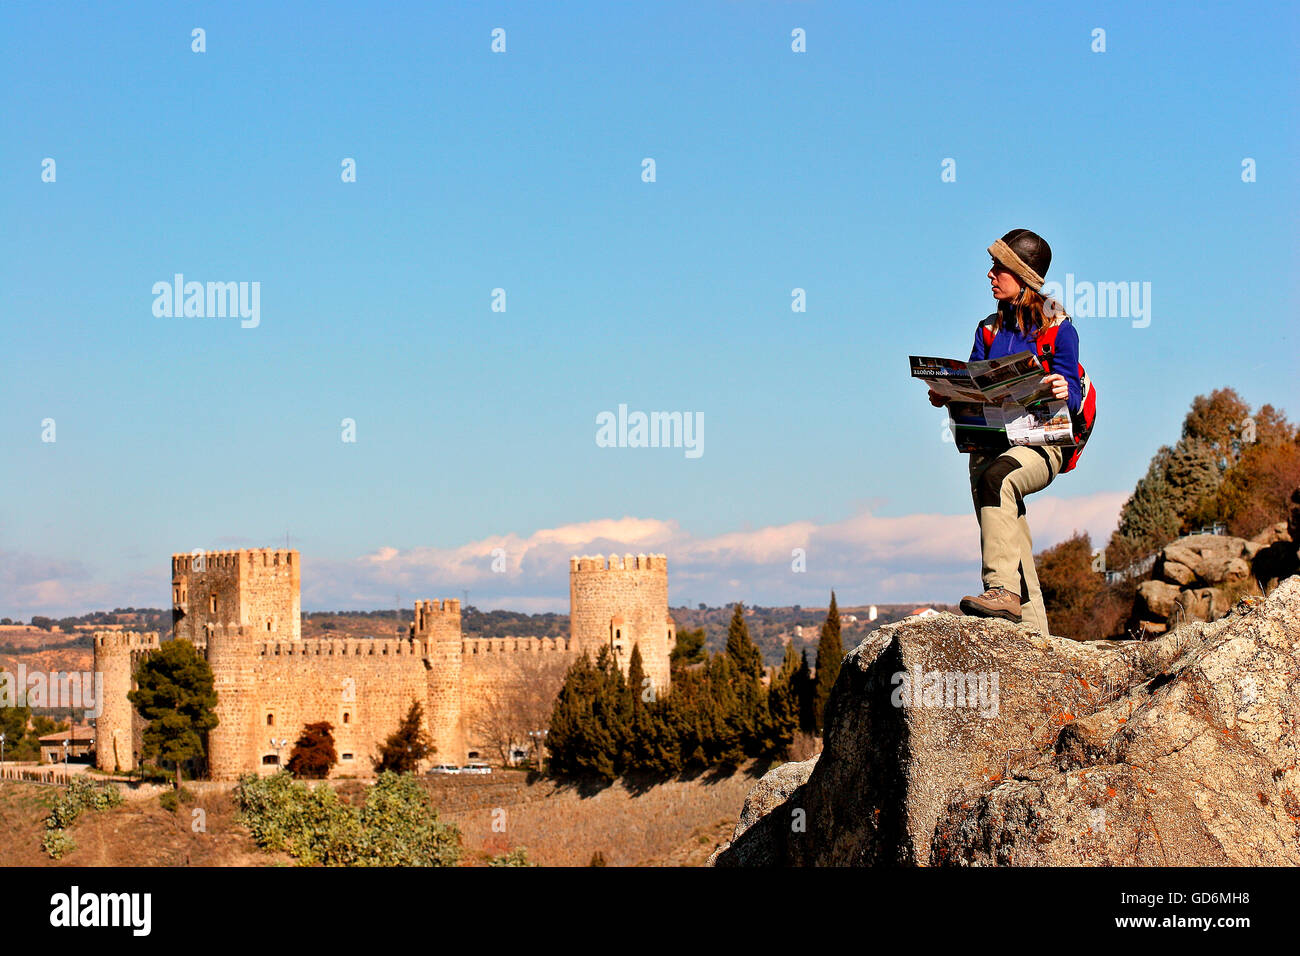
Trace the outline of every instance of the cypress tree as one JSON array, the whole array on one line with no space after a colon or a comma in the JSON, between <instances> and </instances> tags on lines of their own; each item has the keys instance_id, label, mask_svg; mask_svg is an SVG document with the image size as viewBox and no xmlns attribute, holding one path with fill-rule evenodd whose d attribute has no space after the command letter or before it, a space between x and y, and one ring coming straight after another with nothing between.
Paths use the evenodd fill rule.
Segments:
<instances>
[{"instance_id":1,"label":"cypress tree","mask_svg":"<svg viewBox=\"0 0 1300 956\"><path fill-rule=\"evenodd\" d=\"M551 771L558 774L592 774L611 781L616 775L617 742L610 730L609 716L612 708L606 677L584 652L571 666L553 707L547 738Z\"/></svg>"},{"instance_id":2,"label":"cypress tree","mask_svg":"<svg viewBox=\"0 0 1300 956\"><path fill-rule=\"evenodd\" d=\"M599 764L593 768L598 775L612 781L624 771L632 733L630 697L626 681L608 645L603 645L597 653L596 664L599 681L599 691L593 704L592 718L597 727L594 738L597 743L594 749Z\"/></svg>"},{"instance_id":3,"label":"cypress tree","mask_svg":"<svg viewBox=\"0 0 1300 956\"><path fill-rule=\"evenodd\" d=\"M746 755L755 755L765 750L768 734L768 717L766 699L761 682L762 668L762 654L750 637L742 603L736 603L729 627L725 653L731 665L735 691L735 706L732 723L738 743Z\"/></svg>"},{"instance_id":4,"label":"cypress tree","mask_svg":"<svg viewBox=\"0 0 1300 956\"><path fill-rule=\"evenodd\" d=\"M782 666L772 679L768 694L768 736L765 742L765 752L779 756L784 755L792 744L799 725L796 679L799 668L799 661L791 641L786 647Z\"/></svg>"},{"instance_id":5,"label":"cypress tree","mask_svg":"<svg viewBox=\"0 0 1300 956\"><path fill-rule=\"evenodd\" d=\"M635 720L643 708L646 702L642 700L645 689L644 682L646 677L639 644L634 644L629 663L627 682L627 693L631 719Z\"/></svg>"},{"instance_id":6,"label":"cypress tree","mask_svg":"<svg viewBox=\"0 0 1300 956\"><path fill-rule=\"evenodd\" d=\"M651 753L653 731L647 710L647 704L642 699L645 674L639 644L634 644L629 661L628 675L624 692L625 705L626 735L624 750L624 766L629 770L647 770L652 762Z\"/></svg>"},{"instance_id":7,"label":"cypress tree","mask_svg":"<svg viewBox=\"0 0 1300 956\"><path fill-rule=\"evenodd\" d=\"M815 682L808 660L807 650L803 649L799 667L794 680L798 714L799 728L803 733L816 734L815 709Z\"/></svg>"},{"instance_id":8,"label":"cypress tree","mask_svg":"<svg viewBox=\"0 0 1300 956\"><path fill-rule=\"evenodd\" d=\"M707 761L711 763L737 764L743 761L745 754L743 735L743 722L739 698L736 688L736 673L732 659L726 652L712 656L709 668L709 698L710 704L704 736L704 747Z\"/></svg>"},{"instance_id":9,"label":"cypress tree","mask_svg":"<svg viewBox=\"0 0 1300 956\"><path fill-rule=\"evenodd\" d=\"M842 659L844 655L840 634L840 619L835 595L833 590L826 620L822 627L818 647L816 661L816 674L814 721L817 733L823 732L826 704L835 681L838 676Z\"/></svg>"}]
</instances>

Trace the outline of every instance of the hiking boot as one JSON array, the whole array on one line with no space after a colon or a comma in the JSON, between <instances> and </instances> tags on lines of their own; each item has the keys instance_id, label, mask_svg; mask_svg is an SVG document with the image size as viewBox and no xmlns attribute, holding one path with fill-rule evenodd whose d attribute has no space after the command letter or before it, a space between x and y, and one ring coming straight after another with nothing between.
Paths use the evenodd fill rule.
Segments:
<instances>
[{"instance_id":1,"label":"hiking boot","mask_svg":"<svg viewBox=\"0 0 1300 956\"><path fill-rule=\"evenodd\" d=\"M960 603L960 608L966 616L996 617L1017 623L1021 623L1021 602L1018 595L1000 586L996 586L988 589L979 596L964 596Z\"/></svg>"}]
</instances>

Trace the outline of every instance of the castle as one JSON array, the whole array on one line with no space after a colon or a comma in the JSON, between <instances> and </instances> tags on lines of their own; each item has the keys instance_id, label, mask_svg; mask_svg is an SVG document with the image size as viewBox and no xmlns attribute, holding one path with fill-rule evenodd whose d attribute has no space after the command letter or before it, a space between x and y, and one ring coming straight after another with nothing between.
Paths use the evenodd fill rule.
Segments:
<instances>
[{"instance_id":1,"label":"castle","mask_svg":"<svg viewBox=\"0 0 1300 956\"><path fill-rule=\"evenodd\" d=\"M413 622L405 639L303 639L301 635L299 552L287 549L255 549L172 555L173 635L194 644L213 670L219 724L208 737L208 766L212 779L228 779L280 765L307 723L330 722L339 759L333 775L368 774L382 742L395 730L414 700L423 704L425 728L436 748L434 762L459 764L488 743L475 738L482 709L491 706L504 683L519 679L519 663L544 657L567 664L586 651L593 659L600 646L609 647L626 675L633 646L639 647L647 677L658 694L669 690L669 658L677 638L668 610L666 555L583 556L570 558L570 633L568 638L464 638L459 600L416 601ZM137 666L160 646L157 633L97 632L94 636L95 670L103 675L103 704L96 725L96 764L101 770L134 770L144 723L127 699Z\"/></svg>"}]
</instances>

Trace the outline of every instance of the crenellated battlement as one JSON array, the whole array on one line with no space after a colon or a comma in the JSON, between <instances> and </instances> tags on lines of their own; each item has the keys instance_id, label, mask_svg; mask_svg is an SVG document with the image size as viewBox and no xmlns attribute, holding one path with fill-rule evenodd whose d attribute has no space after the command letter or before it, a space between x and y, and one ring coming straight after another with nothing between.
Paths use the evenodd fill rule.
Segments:
<instances>
[{"instance_id":1,"label":"crenellated battlement","mask_svg":"<svg viewBox=\"0 0 1300 956\"><path fill-rule=\"evenodd\" d=\"M462 641L462 657L480 654L534 653L558 652L567 653L570 649L570 640L560 637L555 638L537 637L506 637L502 638L469 638Z\"/></svg>"},{"instance_id":2,"label":"crenellated battlement","mask_svg":"<svg viewBox=\"0 0 1300 956\"><path fill-rule=\"evenodd\" d=\"M389 657L422 658L428 656L430 651L429 642L421 640L312 638L299 641L263 642L256 643L256 656L260 659L290 658L296 657L306 659L325 657Z\"/></svg>"},{"instance_id":3,"label":"crenellated battlement","mask_svg":"<svg viewBox=\"0 0 1300 956\"><path fill-rule=\"evenodd\" d=\"M415 602L413 622L407 635L412 639L419 639L441 641L459 641L461 636L461 614L460 601L456 599L444 600L419 600Z\"/></svg>"},{"instance_id":4,"label":"crenellated battlement","mask_svg":"<svg viewBox=\"0 0 1300 956\"><path fill-rule=\"evenodd\" d=\"M611 554L607 558L602 555L571 556L570 561L570 573L578 573L618 571L654 571L667 572L667 557L664 553L652 554L639 553L635 555L629 553L622 556Z\"/></svg>"},{"instance_id":5,"label":"crenellated battlement","mask_svg":"<svg viewBox=\"0 0 1300 956\"><path fill-rule=\"evenodd\" d=\"M127 652L139 650L157 650L160 644L158 632L112 631L96 631L93 635L93 642L96 653L104 653Z\"/></svg>"},{"instance_id":6,"label":"crenellated battlement","mask_svg":"<svg viewBox=\"0 0 1300 956\"><path fill-rule=\"evenodd\" d=\"M297 566L300 558L296 549L261 548L257 549L218 550L203 550L198 553L173 553L172 558L172 575L202 573L214 570L237 570L242 566L248 569Z\"/></svg>"},{"instance_id":7,"label":"crenellated battlement","mask_svg":"<svg viewBox=\"0 0 1300 956\"><path fill-rule=\"evenodd\" d=\"M460 601L456 599L447 599L445 600L417 600L414 605L418 614L422 610L426 613L453 614L457 616L460 612Z\"/></svg>"}]
</instances>

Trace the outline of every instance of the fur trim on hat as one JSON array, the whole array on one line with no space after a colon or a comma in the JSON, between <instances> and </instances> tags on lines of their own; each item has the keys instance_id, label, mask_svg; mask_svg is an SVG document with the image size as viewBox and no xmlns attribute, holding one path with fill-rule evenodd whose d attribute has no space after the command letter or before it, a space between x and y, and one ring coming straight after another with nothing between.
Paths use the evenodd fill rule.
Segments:
<instances>
[{"instance_id":1,"label":"fur trim on hat","mask_svg":"<svg viewBox=\"0 0 1300 956\"><path fill-rule=\"evenodd\" d=\"M993 258L997 260L1023 280L1027 286L1036 292L1040 293L1045 280L1019 257L1010 246L1001 239L997 239L987 250Z\"/></svg>"}]
</instances>

